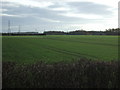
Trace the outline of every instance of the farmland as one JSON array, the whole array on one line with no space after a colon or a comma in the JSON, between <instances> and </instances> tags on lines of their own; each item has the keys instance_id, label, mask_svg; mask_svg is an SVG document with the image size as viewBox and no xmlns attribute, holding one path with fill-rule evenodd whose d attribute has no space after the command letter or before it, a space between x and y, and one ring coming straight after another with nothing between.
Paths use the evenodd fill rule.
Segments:
<instances>
[{"instance_id":1,"label":"farmland","mask_svg":"<svg viewBox=\"0 0 120 90\"><path fill-rule=\"evenodd\" d=\"M119 84L118 77L118 65L120 64L118 56L118 36L88 35L49 35L45 36L3 36L2 39L2 71L3 69L2 76L3 88L118 88L118 82Z\"/></svg>"},{"instance_id":2,"label":"farmland","mask_svg":"<svg viewBox=\"0 0 120 90\"><path fill-rule=\"evenodd\" d=\"M23 63L33 63L41 60L47 62L56 62L63 61L68 62L72 60L76 60L82 58L86 58L96 60L102 60L106 61L113 60L118 60L118 37L116 36L89 36L69 35L61 35L63 36L58 35L54 35L50 36L50 35L48 36L21 36L23 37L15 36L6 36L2 38L3 42L2 41L3 49L3 53L2 51L3 57L3 61L13 61Z\"/></svg>"}]
</instances>

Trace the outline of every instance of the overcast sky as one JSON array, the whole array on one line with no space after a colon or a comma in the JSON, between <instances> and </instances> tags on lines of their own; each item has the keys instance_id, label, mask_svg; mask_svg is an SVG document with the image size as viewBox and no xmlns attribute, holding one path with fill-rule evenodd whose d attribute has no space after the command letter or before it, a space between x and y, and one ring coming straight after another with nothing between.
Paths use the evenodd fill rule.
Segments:
<instances>
[{"instance_id":1,"label":"overcast sky","mask_svg":"<svg viewBox=\"0 0 120 90\"><path fill-rule=\"evenodd\" d=\"M120 0L2 0L2 2L0 2L2 4L2 8L0 10L0 16L2 16L2 28L3 32L8 32L8 20L10 20L12 33L13 32L18 32L18 27L20 24L20 28L21 32L24 31L35 31L39 32L48 31L57 31L55 30L62 31L70 31L83 29L88 31L92 30L96 31L99 30L104 31L105 29L112 28L117 28L118 26L118 1Z\"/></svg>"}]
</instances>

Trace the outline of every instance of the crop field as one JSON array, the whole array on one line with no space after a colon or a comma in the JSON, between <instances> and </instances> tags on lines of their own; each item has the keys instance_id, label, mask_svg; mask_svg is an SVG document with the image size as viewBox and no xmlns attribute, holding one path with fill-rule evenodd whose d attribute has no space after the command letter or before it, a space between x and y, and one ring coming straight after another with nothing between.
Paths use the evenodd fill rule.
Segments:
<instances>
[{"instance_id":1,"label":"crop field","mask_svg":"<svg viewBox=\"0 0 120 90\"><path fill-rule=\"evenodd\" d=\"M86 58L96 60L102 60L107 61L114 60L118 60L118 37L116 36L96 36L72 35L54 35L50 36L50 35L48 36L6 36L2 37L2 43L3 49L2 53L3 57L3 61L13 61L23 63L33 63L41 60L47 62L57 62L61 61L68 62L72 60L77 60L81 58Z\"/></svg>"},{"instance_id":2,"label":"crop field","mask_svg":"<svg viewBox=\"0 0 120 90\"><path fill-rule=\"evenodd\" d=\"M2 77L2 87L5 88L117 88L119 87L118 83L120 83L118 79L118 67L120 63L119 61L118 54L118 36L107 36L99 35L101 36L93 35L48 35L44 36L3 36L2 39Z\"/></svg>"}]
</instances>

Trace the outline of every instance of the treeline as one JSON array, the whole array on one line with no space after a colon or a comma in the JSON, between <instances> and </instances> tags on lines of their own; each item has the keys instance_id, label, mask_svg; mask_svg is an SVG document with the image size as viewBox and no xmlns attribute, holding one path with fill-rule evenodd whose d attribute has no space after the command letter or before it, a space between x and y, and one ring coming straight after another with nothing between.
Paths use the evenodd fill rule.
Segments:
<instances>
[{"instance_id":1,"label":"treeline","mask_svg":"<svg viewBox=\"0 0 120 90\"><path fill-rule=\"evenodd\" d=\"M114 29L106 29L106 31L93 31L79 30L67 32L61 31L45 31L44 34L49 35L120 35L120 28L115 28L117 29L112 28Z\"/></svg>"},{"instance_id":2,"label":"treeline","mask_svg":"<svg viewBox=\"0 0 120 90\"><path fill-rule=\"evenodd\" d=\"M16 32L8 33L0 33L0 35L7 36L26 36L30 35L28 36L33 35L31 36L36 35L120 35L120 28L115 28L117 29L111 28L113 29L107 29L104 31L93 31L79 30L71 31L67 32L61 31L46 31L42 33L34 32L20 32L14 33Z\"/></svg>"},{"instance_id":3,"label":"treeline","mask_svg":"<svg viewBox=\"0 0 120 90\"><path fill-rule=\"evenodd\" d=\"M42 35L46 35L44 33L32 32L22 32L18 33L2 33L2 36L35 36L33 35L37 36Z\"/></svg>"}]
</instances>

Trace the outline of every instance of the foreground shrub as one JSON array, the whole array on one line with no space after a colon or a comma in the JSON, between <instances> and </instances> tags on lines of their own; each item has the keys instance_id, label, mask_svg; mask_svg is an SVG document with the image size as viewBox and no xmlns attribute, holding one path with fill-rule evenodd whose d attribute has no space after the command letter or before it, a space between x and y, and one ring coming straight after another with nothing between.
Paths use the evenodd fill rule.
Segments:
<instances>
[{"instance_id":1,"label":"foreground shrub","mask_svg":"<svg viewBox=\"0 0 120 90\"><path fill-rule=\"evenodd\" d=\"M118 82L119 84L118 77L118 66L120 63L119 61L114 61L106 62L102 61L84 60L85 59L70 63L65 63L61 62L52 64L47 64L43 62L35 63L37 64L27 65L19 65L13 62L3 62L3 73L2 71L3 78L2 76L3 82L3 88L118 88Z\"/></svg>"}]
</instances>

